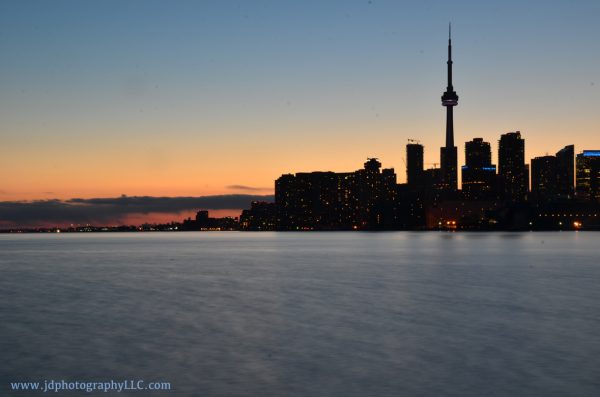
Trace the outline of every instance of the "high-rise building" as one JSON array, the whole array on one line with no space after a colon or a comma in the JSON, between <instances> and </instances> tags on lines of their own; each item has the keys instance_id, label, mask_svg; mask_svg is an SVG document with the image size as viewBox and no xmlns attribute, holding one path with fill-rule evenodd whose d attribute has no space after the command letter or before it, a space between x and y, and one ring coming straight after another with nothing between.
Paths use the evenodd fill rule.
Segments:
<instances>
[{"instance_id":1,"label":"high-rise building","mask_svg":"<svg viewBox=\"0 0 600 397\"><path fill-rule=\"evenodd\" d=\"M459 97L454 90L452 83L452 58L451 53L452 49L451 40L451 32L449 26L448 54L447 67L447 74L448 82L446 90L441 97L442 102L442 106L446 107L446 139L445 146L440 149L441 181L443 186L446 190L457 191L457 149L454 143L453 116L453 107L457 105Z\"/></svg>"},{"instance_id":2,"label":"high-rise building","mask_svg":"<svg viewBox=\"0 0 600 397\"><path fill-rule=\"evenodd\" d=\"M423 164L424 152L423 145L416 143L410 143L406 145L407 173L407 184L411 187L415 187L423 185L423 176L424 162Z\"/></svg>"},{"instance_id":3,"label":"high-rise building","mask_svg":"<svg viewBox=\"0 0 600 397\"><path fill-rule=\"evenodd\" d=\"M376 158L370 158L364 165L363 169L349 173L320 172L302 173L282 175L275 183L275 196L277 216L277 229L282 230L341 230L358 229L362 230L383 229L391 229L395 227L396 175L393 169L381 169L381 164Z\"/></svg>"},{"instance_id":4,"label":"high-rise building","mask_svg":"<svg viewBox=\"0 0 600 397\"><path fill-rule=\"evenodd\" d=\"M558 168L557 157L548 155L546 156L537 157L531 160L531 197L534 201L543 202L551 200L556 198L559 190L558 185Z\"/></svg>"},{"instance_id":5,"label":"high-rise building","mask_svg":"<svg viewBox=\"0 0 600 397\"><path fill-rule=\"evenodd\" d=\"M491 163L491 148L489 143L480 138L474 138L473 140L465 143L465 152L466 164L462 168L462 190L465 198L470 199L493 199L496 189L496 166Z\"/></svg>"},{"instance_id":6,"label":"high-rise building","mask_svg":"<svg viewBox=\"0 0 600 397\"><path fill-rule=\"evenodd\" d=\"M574 188L575 174L574 170L575 164L574 145L568 145L556 153L557 171L557 194L559 198L566 199L573 199L575 190Z\"/></svg>"},{"instance_id":7,"label":"high-rise building","mask_svg":"<svg viewBox=\"0 0 600 397\"><path fill-rule=\"evenodd\" d=\"M491 147L489 142L483 141L483 138L474 138L473 140L465 143L465 153L466 165L473 167L482 167L491 165Z\"/></svg>"},{"instance_id":8,"label":"high-rise building","mask_svg":"<svg viewBox=\"0 0 600 397\"><path fill-rule=\"evenodd\" d=\"M531 199L539 202L554 201L558 200L562 201L574 198L574 145L569 145L557 152L555 156L548 155L534 158L531 162Z\"/></svg>"},{"instance_id":9,"label":"high-rise building","mask_svg":"<svg viewBox=\"0 0 600 397\"><path fill-rule=\"evenodd\" d=\"M600 150L585 150L576 156L576 196L579 200L596 202L600 202Z\"/></svg>"},{"instance_id":10,"label":"high-rise building","mask_svg":"<svg viewBox=\"0 0 600 397\"><path fill-rule=\"evenodd\" d=\"M499 164L499 178L501 195L505 200L515 202L524 201L528 192L529 178L528 168L525 162L525 142L521 137L520 131L506 133L502 135L499 141L499 154L498 158Z\"/></svg>"},{"instance_id":11,"label":"high-rise building","mask_svg":"<svg viewBox=\"0 0 600 397\"><path fill-rule=\"evenodd\" d=\"M297 230L326 229L326 225L335 225L340 228L336 220L340 214L336 210L339 180L342 175L331 172L313 172L309 173L298 173L294 175L282 175L275 183L275 197L278 214L277 215L278 227L281 226L285 230Z\"/></svg>"}]
</instances>

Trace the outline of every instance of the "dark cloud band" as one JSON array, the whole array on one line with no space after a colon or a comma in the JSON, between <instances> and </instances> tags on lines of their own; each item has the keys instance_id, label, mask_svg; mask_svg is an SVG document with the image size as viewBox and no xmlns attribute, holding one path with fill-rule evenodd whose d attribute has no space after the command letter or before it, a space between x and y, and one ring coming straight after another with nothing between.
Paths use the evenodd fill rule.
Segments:
<instances>
[{"instance_id":1,"label":"dark cloud band","mask_svg":"<svg viewBox=\"0 0 600 397\"><path fill-rule=\"evenodd\" d=\"M228 185L227 188L230 189L234 190L253 191L257 191L255 192L261 191L265 192L266 191L272 191L273 188L267 187L256 187L244 185Z\"/></svg>"},{"instance_id":2,"label":"dark cloud band","mask_svg":"<svg viewBox=\"0 0 600 397\"><path fill-rule=\"evenodd\" d=\"M220 195L193 197L174 197L124 196L113 198L75 198L66 200L8 201L0 202L0 222L17 226L34 226L38 225L74 223L80 224L85 223L97 224L111 222L116 222L128 215L137 214L160 213L179 213L185 211L204 209L208 210L237 209L249 208L251 201L273 201L274 197L270 195L258 195L233 194L229 195Z\"/></svg>"}]
</instances>

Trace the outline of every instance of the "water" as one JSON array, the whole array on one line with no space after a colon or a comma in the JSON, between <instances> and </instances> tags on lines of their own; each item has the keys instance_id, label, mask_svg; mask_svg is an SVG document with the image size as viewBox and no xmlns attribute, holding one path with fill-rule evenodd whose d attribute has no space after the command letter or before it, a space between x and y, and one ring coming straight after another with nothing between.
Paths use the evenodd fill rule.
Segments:
<instances>
[{"instance_id":1,"label":"water","mask_svg":"<svg viewBox=\"0 0 600 397\"><path fill-rule=\"evenodd\" d=\"M600 233L220 233L172 233L37 235L0 235L0 394L21 396L44 394L7 391L10 380L138 380L172 382L171 392L130 392L117 395L184 396L600 396ZM70 392L58 395L91 395L86 393Z\"/></svg>"}]
</instances>

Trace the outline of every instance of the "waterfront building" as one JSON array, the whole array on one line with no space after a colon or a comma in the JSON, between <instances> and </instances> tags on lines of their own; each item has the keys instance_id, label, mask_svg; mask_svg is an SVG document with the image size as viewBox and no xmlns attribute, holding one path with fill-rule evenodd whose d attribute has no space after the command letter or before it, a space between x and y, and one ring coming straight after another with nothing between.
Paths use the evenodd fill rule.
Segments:
<instances>
[{"instance_id":1,"label":"waterfront building","mask_svg":"<svg viewBox=\"0 0 600 397\"><path fill-rule=\"evenodd\" d=\"M462 188L464 199L473 200L490 199L494 198L496 189L496 167L491 161L491 148L489 143L480 138L474 138L473 140L465 143L465 153L466 163L462 168Z\"/></svg>"},{"instance_id":2,"label":"waterfront building","mask_svg":"<svg viewBox=\"0 0 600 397\"><path fill-rule=\"evenodd\" d=\"M499 153L498 157L499 167L499 180L501 197L507 201L516 202L525 201L528 192L529 180L529 174L528 167L525 163L525 141L521 137L520 131L506 133L502 135L499 141Z\"/></svg>"},{"instance_id":3,"label":"waterfront building","mask_svg":"<svg viewBox=\"0 0 600 397\"><path fill-rule=\"evenodd\" d=\"M407 183L409 187L414 188L422 186L423 180L424 161L423 163L424 155L424 150L423 145L416 143L410 143L406 145L406 156L407 178Z\"/></svg>"},{"instance_id":4,"label":"waterfront building","mask_svg":"<svg viewBox=\"0 0 600 397\"><path fill-rule=\"evenodd\" d=\"M557 197L563 199L573 199L575 191L575 162L574 145L567 145L556 153L557 179Z\"/></svg>"},{"instance_id":5,"label":"waterfront building","mask_svg":"<svg viewBox=\"0 0 600 397\"><path fill-rule=\"evenodd\" d=\"M576 196L578 200L600 203L600 150L585 150L576 156Z\"/></svg>"},{"instance_id":6,"label":"waterfront building","mask_svg":"<svg viewBox=\"0 0 600 397\"><path fill-rule=\"evenodd\" d=\"M181 230L186 231L222 231L239 230L239 222L237 218L230 217L216 218L209 217L209 212L206 210L199 210L194 219L189 218L185 219L181 225Z\"/></svg>"},{"instance_id":7,"label":"waterfront building","mask_svg":"<svg viewBox=\"0 0 600 397\"><path fill-rule=\"evenodd\" d=\"M381 169L381 164L376 158L369 158L362 169L348 173L320 172L302 173L282 175L275 183L275 198L277 210L277 229L282 230L367 230L390 229L395 228L396 175L393 169Z\"/></svg>"},{"instance_id":8,"label":"waterfront building","mask_svg":"<svg viewBox=\"0 0 600 397\"><path fill-rule=\"evenodd\" d=\"M548 155L537 157L531 160L531 199L538 202L545 202L556 198L558 193L558 174L557 157Z\"/></svg>"},{"instance_id":9,"label":"waterfront building","mask_svg":"<svg viewBox=\"0 0 600 397\"><path fill-rule=\"evenodd\" d=\"M276 208L275 203L262 201L252 201L250 209L244 209L241 214L239 224L240 230L249 231L272 231L276 229Z\"/></svg>"}]
</instances>

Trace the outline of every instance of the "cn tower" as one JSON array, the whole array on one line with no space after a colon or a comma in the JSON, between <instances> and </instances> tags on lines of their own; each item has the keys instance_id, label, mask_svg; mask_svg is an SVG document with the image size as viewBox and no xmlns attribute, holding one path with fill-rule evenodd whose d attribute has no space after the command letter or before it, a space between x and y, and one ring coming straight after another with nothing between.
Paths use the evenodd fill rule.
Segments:
<instances>
[{"instance_id":1,"label":"cn tower","mask_svg":"<svg viewBox=\"0 0 600 397\"><path fill-rule=\"evenodd\" d=\"M442 105L446 107L446 139L445 146L441 148L440 159L442 184L446 190L457 191L457 148L454 144L453 115L453 107L458 104L458 96L454 90L452 83L452 61L451 28L449 24L448 56L447 67L448 86L446 90L441 97Z\"/></svg>"}]
</instances>

